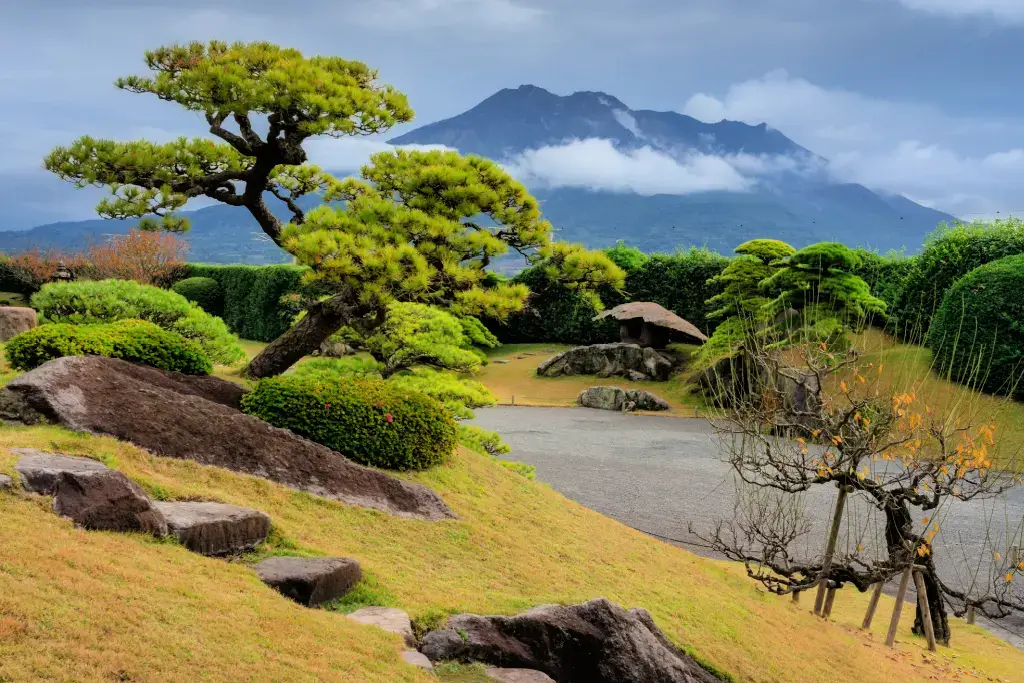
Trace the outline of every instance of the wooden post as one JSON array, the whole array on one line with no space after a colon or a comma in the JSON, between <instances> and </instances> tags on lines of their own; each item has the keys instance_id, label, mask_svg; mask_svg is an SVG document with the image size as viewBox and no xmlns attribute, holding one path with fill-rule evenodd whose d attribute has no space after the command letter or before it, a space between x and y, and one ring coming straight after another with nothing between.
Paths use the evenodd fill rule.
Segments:
<instances>
[{"instance_id":1,"label":"wooden post","mask_svg":"<svg viewBox=\"0 0 1024 683\"><path fill-rule=\"evenodd\" d=\"M515 406L515 398L514 393L511 397L511 405L514 406Z\"/></svg>"},{"instance_id":2,"label":"wooden post","mask_svg":"<svg viewBox=\"0 0 1024 683\"><path fill-rule=\"evenodd\" d=\"M929 603L922 570L916 569L913 574L918 597L918 603L921 613L925 635L929 651L934 652L937 650Z\"/></svg>"},{"instance_id":3,"label":"wooden post","mask_svg":"<svg viewBox=\"0 0 1024 683\"><path fill-rule=\"evenodd\" d=\"M791 594L792 598L792 602L798 604L800 600L800 592L802 591L795 591Z\"/></svg>"},{"instance_id":4,"label":"wooden post","mask_svg":"<svg viewBox=\"0 0 1024 683\"><path fill-rule=\"evenodd\" d=\"M830 617L835 598L837 592L837 588L834 582L830 580L825 603L822 614L822 617L827 619Z\"/></svg>"},{"instance_id":5,"label":"wooden post","mask_svg":"<svg viewBox=\"0 0 1024 683\"><path fill-rule=\"evenodd\" d=\"M862 625L862 629L870 629L882 592L884 582L880 581L875 584Z\"/></svg>"},{"instance_id":6,"label":"wooden post","mask_svg":"<svg viewBox=\"0 0 1024 683\"><path fill-rule=\"evenodd\" d=\"M909 565L902 575L900 584L897 592L895 604L886 639L885 644L890 647L894 646L896 632L900 621L903 605L913 569L913 565Z\"/></svg>"},{"instance_id":7,"label":"wooden post","mask_svg":"<svg viewBox=\"0 0 1024 683\"><path fill-rule=\"evenodd\" d=\"M969 605L966 617L967 623L972 625L975 624L975 605Z\"/></svg>"},{"instance_id":8,"label":"wooden post","mask_svg":"<svg viewBox=\"0 0 1024 683\"><path fill-rule=\"evenodd\" d=\"M833 519L822 564L822 575L818 585L814 609L816 615L821 615L827 586L829 572L834 554L847 496L846 486L839 486L839 494L837 498Z\"/></svg>"}]
</instances>

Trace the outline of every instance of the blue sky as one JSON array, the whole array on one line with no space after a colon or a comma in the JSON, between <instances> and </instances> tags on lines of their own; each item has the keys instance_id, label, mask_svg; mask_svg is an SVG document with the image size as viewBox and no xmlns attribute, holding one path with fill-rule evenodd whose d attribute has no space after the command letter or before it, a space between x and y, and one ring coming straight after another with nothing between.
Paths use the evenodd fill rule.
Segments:
<instances>
[{"instance_id":1,"label":"blue sky","mask_svg":"<svg viewBox=\"0 0 1024 683\"><path fill-rule=\"evenodd\" d=\"M38 169L42 156L52 147L86 133L104 137L165 139L204 133L199 118L163 102L113 89L114 77L140 72L142 51L162 44L195 39L264 40L363 61L379 69L381 79L407 92L421 124L460 113L501 88L533 83L560 94L601 89L636 109L676 110L709 121L730 118L755 124L764 121L830 161L830 172L838 178L905 195L926 204L967 217L1024 212L1024 90L1019 87L1023 61L1019 46L1024 35L1024 0L333 0L220 2L97 0L0 1L0 223L0 228L22 228L45 222L90 217L95 196L76 191ZM329 166L358 164L379 141L317 143L313 159ZM621 173L642 173L635 163L626 163Z\"/></svg>"}]
</instances>

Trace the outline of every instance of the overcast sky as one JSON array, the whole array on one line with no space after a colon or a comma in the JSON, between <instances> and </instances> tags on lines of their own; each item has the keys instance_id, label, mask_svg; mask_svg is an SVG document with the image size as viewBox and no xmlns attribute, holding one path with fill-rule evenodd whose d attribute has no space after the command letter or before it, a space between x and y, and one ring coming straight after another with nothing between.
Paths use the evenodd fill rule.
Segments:
<instances>
[{"instance_id":1,"label":"overcast sky","mask_svg":"<svg viewBox=\"0 0 1024 683\"><path fill-rule=\"evenodd\" d=\"M633 109L676 110L709 122L726 118L770 125L829 161L834 176L903 195L964 217L1024 212L1024 90L1021 86L1024 0L315 0L226 2L121 0L0 0L0 208L0 229L90 216L93 199L39 170L40 159L53 146L86 134L126 139L143 136L159 140L205 132L200 118L154 98L117 91L111 84L116 76L142 72L142 51L166 43L196 39L269 40L303 50L361 60L378 69L381 79L408 93L419 125L460 113L501 88L531 83L564 95L580 89L611 93ZM315 146L314 160L329 165L360 162L375 145L363 141ZM628 174L645 172L643 156L606 165L609 187L630 187ZM609 151L593 142L568 148ZM552 169L564 166L565 159L546 157Z\"/></svg>"}]
</instances>

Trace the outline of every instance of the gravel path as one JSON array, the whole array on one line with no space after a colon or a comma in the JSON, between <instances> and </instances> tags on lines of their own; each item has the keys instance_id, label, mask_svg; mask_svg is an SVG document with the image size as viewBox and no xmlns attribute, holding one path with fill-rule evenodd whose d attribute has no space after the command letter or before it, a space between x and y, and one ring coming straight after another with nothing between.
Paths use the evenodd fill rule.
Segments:
<instances>
[{"instance_id":1,"label":"gravel path","mask_svg":"<svg viewBox=\"0 0 1024 683\"><path fill-rule=\"evenodd\" d=\"M731 518L735 497L731 471L720 455L711 426L704 420L635 415L579 408L495 407L476 411L475 425L498 431L512 448L509 458L535 465L538 479L550 484L554 489L588 507L647 533L680 542L696 553L709 554L707 550L692 545L696 540L687 530L691 523L698 531L710 529L716 521ZM941 574L950 581L962 570L963 561L950 560L981 538L993 509L992 502L955 505L942 521L943 532L937 549ZM812 519L829 520L836 491L823 488L806 497L806 507ZM1024 490L1017 488L996 509L996 514L1016 523L1024 516ZM824 524L815 524L803 550L811 555L820 553L825 533ZM1024 647L1024 639L995 626L991 629L1018 647ZM1024 634L1024 619L1003 623L1015 633ZM865 505L849 513L848 517L868 519Z\"/></svg>"}]
</instances>

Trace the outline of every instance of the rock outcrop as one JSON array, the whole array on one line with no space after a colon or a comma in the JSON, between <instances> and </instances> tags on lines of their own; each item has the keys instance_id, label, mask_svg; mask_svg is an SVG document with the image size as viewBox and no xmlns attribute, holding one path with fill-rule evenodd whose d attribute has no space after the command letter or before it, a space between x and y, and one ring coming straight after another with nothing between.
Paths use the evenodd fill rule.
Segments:
<instances>
[{"instance_id":1,"label":"rock outcrop","mask_svg":"<svg viewBox=\"0 0 1024 683\"><path fill-rule=\"evenodd\" d=\"M645 411L663 411L671 409L669 404L659 397L649 392L640 390L626 390L613 386L590 387L579 394L577 401L581 406L598 409L628 412L640 410Z\"/></svg>"},{"instance_id":2,"label":"rock outcrop","mask_svg":"<svg viewBox=\"0 0 1024 683\"><path fill-rule=\"evenodd\" d=\"M492 667L488 667L485 671L486 676L491 680L498 681L501 683L554 683L553 679L542 672L530 669Z\"/></svg>"},{"instance_id":3,"label":"rock outcrop","mask_svg":"<svg viewBox=\"0 0 1024 683\"><path fill-rule=\"evenodd\" d=\"M568 375L595 375L601 377L610 377L615 376L663 381L667 379L673 368L672 364L655 350L650 348L643 348L635 344L615 343L577 347L561 353L543 362L537 369L538 376L553 377Z\"/></svg>"},{"instance_id":4,"label":"rock outcrop","mask_svg":"<svg viewBox=\"0 0 1024 683\"><path fill-rule=\"evenodd\" d=\"M18 414L31 413L76 431L112 436L135 444L159 456L181 458L273 480L290 487L344 502L413 518L437 520L455 517L438 495L422 485L407 483L378 471L355 464L333 450L274 427L235 408L245 389L214 377L192 377L100 357L66 357L53 360L12 380L0 393L0 418L17 419Z\"/></svg>"},{"instance_id":5,"label":"rock outcrop","mask_svg":"<svg viewBox=\"0 0 1024 683\"><path fill-rule=\"evenodd\" d=\"M51 453L29 448L17 448L10 450L19 457L14 466L14 470L19 474L22 485L29 492L50 496L55 495L59 476L63 472L84 474L110 471L103 463L90 458Z\"/></svg>"},{"instance_id":6,"label":"rock outcrop","mask_svg":"<svg viewBox=\"0 0 1024 683\"><path fill-rule=\"evenodd\" d=\"M2 306L0 310L0 342L5 342L17 335L32 329L38 325L38 319L36 311L32 308L24 307Z\"/></svg>"},{"instance_id":7,"label":"rock outcrop","mask_svg":"<svg viewBox=\"0 0 1024 683\"><path fill-rule=\"evenodd\" d=\"M270 530L270 518L265 513L252 509L212 502L155 502L154 507L164 516L168 529L188 550L208 556L219 556L237 554L254 549L263 542Z\"/></svg>"},{"instance_id":8,"label":"rock outcrop","mask_svg":"<svg viewBox=\"0 0 1024 683\"><path fill-rule=\"evenodd\" d=\"M10 476L6 475L0 474L0 491L14 488L13 487L13 480Z\"/></svg>"},{"instance_id":9,"label":"rock outcrop","mask_svg":"<svg viewBox=\"0 0 1024 683\"><path fill-rule=\"evenodd\" d=\"M420 650L433 661L455 660L480 662L495 666L533 669L543 672L559 683L712 683L721 680L698 665L692 657L673 645L655 624L647 610L635 609L627 611L603 598L572 606L543 606L514 617L463 614L451 617L443 629L428 633Z\"/></svg>"},{"instance_id":10,"label":"rock outcrop","mask_svg":"<svg viewBox=\"0 0 1024 683\"><path fill-rule=\"evenodd\" d=\"M287 597L305 606L316 606L345 595L361 578L361 568L356 560L344 558L320 558L272 557L257 564L254 568L261 580Z\"/></svg>"},{"instance_id":11,"label":"rock outcrop","mask_svg":"<svg viewBox=\"0 0 1024 683\"><path fill-rule=\"evenodd\" d=\"M142 489L120 472L108 469L101 471L61 471L56 478L53 508L57 514L69 518L85 529L124 532L142 532L161 537L167 534L167 523Z\"/></svg>"},{"instance_id":12,"label":"rock outcrop","mask_svg":"<svg viewBox=\"0 0 1024 683\"><path fill-rule=\"evenodd\" d=\"M412 628L411 621L407 613L395 608L372 606L359 609L347 615L347 618L360 624L374 626L383 630L400 635L408 646L415 647L416 643Z\"/></svg>"}]
</instances>

